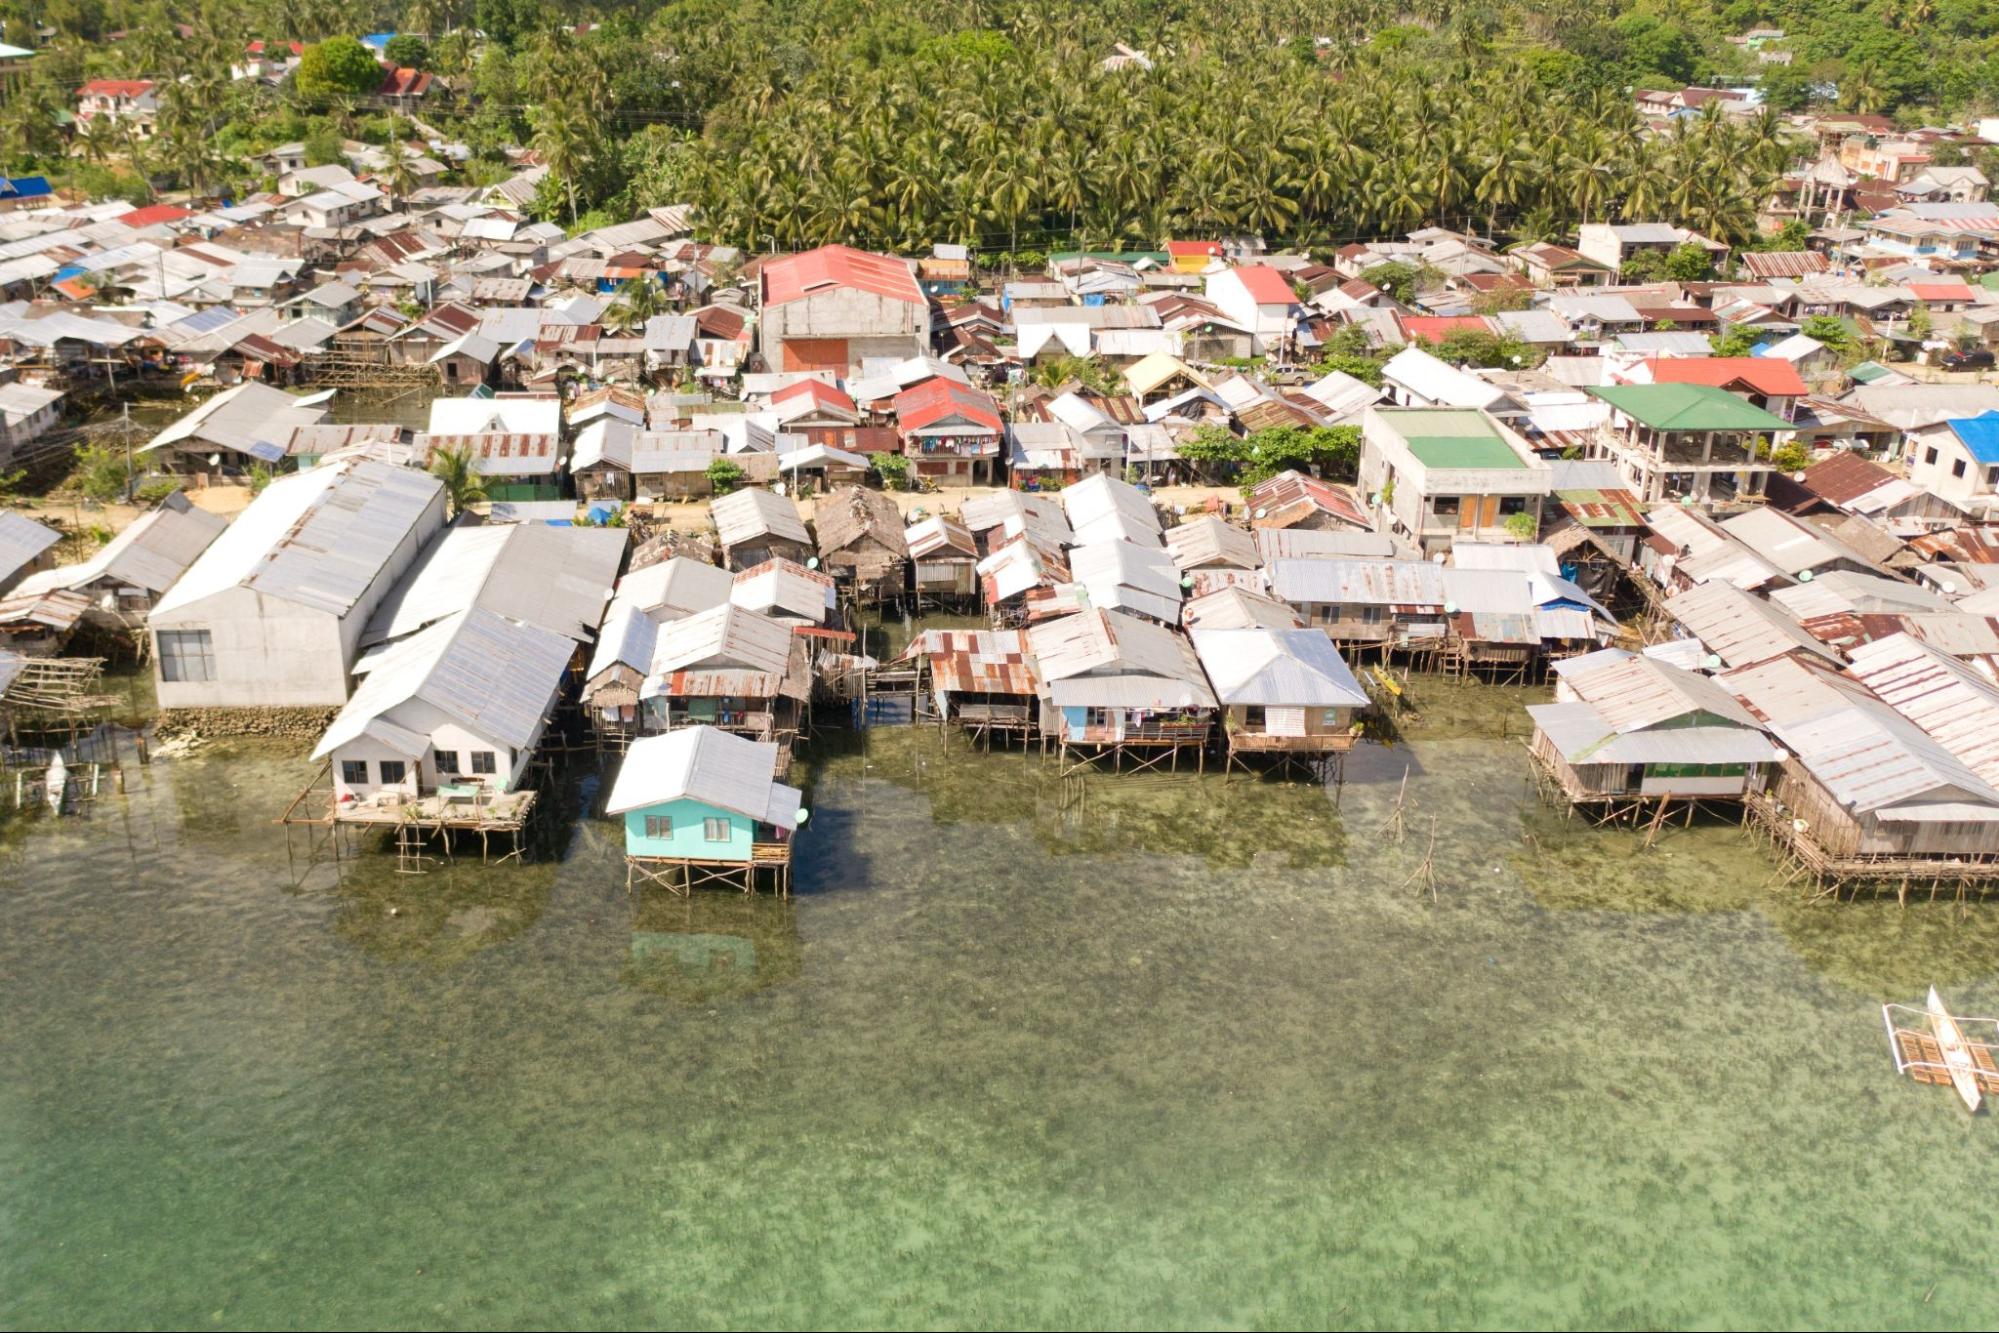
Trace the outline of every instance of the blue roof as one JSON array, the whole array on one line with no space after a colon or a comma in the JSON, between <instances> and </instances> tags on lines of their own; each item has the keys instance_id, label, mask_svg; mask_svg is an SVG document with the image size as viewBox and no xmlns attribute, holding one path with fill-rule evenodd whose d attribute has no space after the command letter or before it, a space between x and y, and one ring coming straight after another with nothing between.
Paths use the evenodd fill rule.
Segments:
<instances>
[{"instance_id":1,"label":"blue roof","mask_svg":"<svg viewBox=\"0 0 1999 1333\"><path fill-rule=\"evenodd\" d=\"M1949 420L1947 424L1977 462L1983 465L1999 464L1999 409L1980 414L1975 417Z\"/></svg>"},{"instance_id":2,"label":"blue roof","mask_svg":"<svg viewBox=\"0 0 1999 1333\"><path fill-rule=\"evenodd\" d=\"M44 197L52 194L52 186L46 177L38 176L10 177L0 176L0 197L11 198L23 198Z\"/></svg>"}]
</instances>

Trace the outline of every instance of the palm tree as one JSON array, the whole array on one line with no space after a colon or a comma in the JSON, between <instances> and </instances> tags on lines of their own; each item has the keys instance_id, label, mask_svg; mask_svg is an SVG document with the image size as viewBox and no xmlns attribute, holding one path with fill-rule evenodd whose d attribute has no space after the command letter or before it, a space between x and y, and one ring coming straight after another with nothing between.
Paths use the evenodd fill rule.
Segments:
<instances>
[{"instance_id":1,"label":"palm tree","mask_svg":"<svg viewBox=\"0 0 1999 1333\"><path fill-rule=\"evenodd\" d=\"M488 497L469 448L439 448L432 455L427 471L443 483L451 513L455 515L465 512L468 507L485 502Z\"/></svg>"},{"instance_id":2,"label":"palm tree","mask_svg":"<svg viewBox=\"0 0 1999 1333\"><path fill-rule=\"evenodd\" d=\"M654 316L669 312L670 305L660 284L655 278L649 276L625 280L617 290L616 298L603 314L604 322L621 331L641 328Z\"/></svg>"}]
</instances>

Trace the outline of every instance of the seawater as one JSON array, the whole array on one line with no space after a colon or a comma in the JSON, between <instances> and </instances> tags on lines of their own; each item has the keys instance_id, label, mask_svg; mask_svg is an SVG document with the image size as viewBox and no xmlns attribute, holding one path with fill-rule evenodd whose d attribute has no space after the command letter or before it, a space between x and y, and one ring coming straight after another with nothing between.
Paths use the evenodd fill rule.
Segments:
<instances>
[{"instance_id":1,"label":"seawater","mask_svg":"<svg viewBox=\"0 0 1999 1333\"><path fill-rule=\"evenodd\" d=\"M0 828L0 1324L9 1327L755 1326L1986 1327L1999 1321L1991 1252L1999 1178L1992 1123L1893 1075L1877 1008L1937 984L1960 1012L1999 1012L1999 915L1983 904L1808 903L1732 825L1675 826L1655 847L1538 804L1519 739L1521 693L1418 681L1401 744L1356 751L1341 785L1153 773L1062 781L1055 764L913 728L826 739L802 768L810 787L795 897L626 895L614 824L591 816L598 779L572 776L562 837L540 862L397 876L392 852L316 862L271 821L312 770L292 751L229 745L154 764L84 817L11 816ZM1435 828L1435 893L1416 875ZM1390 818L1407 772L1401 838Z\"/></svg>"}]
</instances>

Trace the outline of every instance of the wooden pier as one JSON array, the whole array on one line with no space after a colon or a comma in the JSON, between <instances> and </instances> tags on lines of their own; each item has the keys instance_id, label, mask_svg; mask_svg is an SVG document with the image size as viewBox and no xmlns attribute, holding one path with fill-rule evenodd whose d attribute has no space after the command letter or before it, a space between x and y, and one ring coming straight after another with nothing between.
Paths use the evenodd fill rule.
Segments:
<instances>
[{"instance_id":1,"label":"wooden pier","mask_svg":"<svg viewBox=\"0 0 1999 1333\"><path fill-rule=\"evenodd\" d=\"M1944 891L1957 899L1999 885L1999 859L1939 854L1885 855L1841 854L1823 846L1813 834L1809 823L1784 810L1769 793L1757 792L1744 797L1742 818L1752 835L1766 841L1789 869L1784 884L1811 883L1819 897L1836 897L1847 891L1857 895L1864 885L1882 892L1892 886L1899 902L1906 904L1912 892L1925 891L1932 902Z\"/></svg>"},{"instance_id":2,"label":"wooden pier","mask_svg":"<svg viewBox=\"0 0 1999 1333\"><path fill-rule=\"evenodd\" d=\"M466 839L477 836L482 864L501 864L526 858L524 836L537 804L538 793L532 786L493 795L472 783L464 790L447 789L410 798L341 802L332 793L330 762L295 796L277 822L290 828L300 826L330 830L335 837L343 830L375 830L394 833L399 873L419 874L438 859L428 852L434 840L446 862L455 859L454 835ZM324 789L324 805L312 798Z\"/></svg>"}]
</instances>

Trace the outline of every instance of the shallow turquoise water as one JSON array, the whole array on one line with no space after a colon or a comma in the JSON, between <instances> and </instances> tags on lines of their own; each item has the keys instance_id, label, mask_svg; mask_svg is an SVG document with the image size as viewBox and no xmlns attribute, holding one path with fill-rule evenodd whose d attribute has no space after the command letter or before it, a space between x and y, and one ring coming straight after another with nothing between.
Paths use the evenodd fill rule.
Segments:
<instances>
[{"instance_id":1,"label":"shallow turquoise water","mask_svg":"<svg viewBox=\"0 0 1999 1333\"><path fill-rule=\"evenodd\" d=\"M817 764L796 899L626 897L611 824L579 819L558 863L396 877L391 856L307 866L269 822L307 772L297 759L254 750L153 765L142 789L83 820L15 820L0 843L0 1325L295 1327L418 1325L1740 1326L1985 1327L1999 1321L1989 1254L1998 1178L1989 1123L1892 1076L1877 1009L1936 980L1960 1011L1999 1011L1999 908L1806 905L1768 886L1769 867L1727 826L1677 831L1650 852L1537 807L1518 745L1476 706L1416 732L1410 747L1357 754L1343 790L1151 775L1067 784L1021 755L974 756L928 732L885 732ZM1409 882L1437 819L1437 895ZM1404 839L1382 828L1409 766Z\"/></svg>"}]
</instances>

